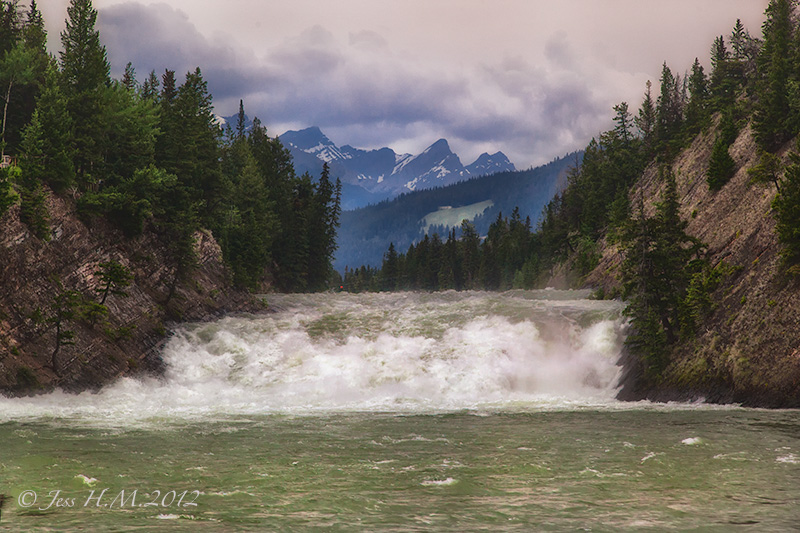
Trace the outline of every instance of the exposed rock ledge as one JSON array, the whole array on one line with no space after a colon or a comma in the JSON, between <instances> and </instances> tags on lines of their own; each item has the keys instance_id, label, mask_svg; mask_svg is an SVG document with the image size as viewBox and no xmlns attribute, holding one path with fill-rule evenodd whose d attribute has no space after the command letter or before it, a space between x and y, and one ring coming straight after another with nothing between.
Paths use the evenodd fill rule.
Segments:
<instances>
[{"instance_id":1,"label":"exposed rock ledge","mask_svg":"<svg viewBox=\"0 0 800 533\"><path fill-rule=\"evenodd\" d=\"M264 310L263 305L246 292L232 289L219 247L209 232L197 232L195 246L197 266L186 279L179 282L170 299L170 284L175 277L175 270L168 258L168 250L152 230L134 239L128 239L104 221L88 225L77 218L73 200L48 194L47 205L50 215L52 238L48 243L36 238L19 219L19 205L12 207L0 220L0 393L11 395L45 392L56 387L73 392L96 389L120 376L141 372L161 373L163 368L159 353L170 326L180 321L204 321L228 312ZM133 273L134 279L126 297L110 294L105 303L109 312L106 318L92 325L86 320L71 319L65 326L74 332L74 344L60 346L55 370L51 359L57 343L55 327L46 321L56 294L63 289L77 290L87 297L96 297L98 264L112 260L121 263Z\"/></svg>"}]
</instances>

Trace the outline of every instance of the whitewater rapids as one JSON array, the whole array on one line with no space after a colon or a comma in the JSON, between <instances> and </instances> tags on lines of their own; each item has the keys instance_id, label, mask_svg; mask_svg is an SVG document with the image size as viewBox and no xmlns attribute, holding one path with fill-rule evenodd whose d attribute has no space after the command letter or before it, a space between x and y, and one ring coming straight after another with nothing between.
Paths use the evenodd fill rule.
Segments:
<instances>
[{"instance_id":1,"label":"whitewater rapids","mask_svg":"<svg viewBox=\"0 0 800 533\"><path fill-rule=\"evenodd\" d=\"M231 316L209 323L183 325L176 329L161 354L168 368L163 378L124 378L96 394L71 395L58 392L32 399L0 399L0 420L39 417L123 420L206 418L213 415L286 414L377 411L418 413L465 410L517 410L612 405L620 372L617 362L626 331L621 302L588 300L586 291L545 291L355 294L268 295L266 299L273 311L262 315Z\"/></svg>"}]
</instances>

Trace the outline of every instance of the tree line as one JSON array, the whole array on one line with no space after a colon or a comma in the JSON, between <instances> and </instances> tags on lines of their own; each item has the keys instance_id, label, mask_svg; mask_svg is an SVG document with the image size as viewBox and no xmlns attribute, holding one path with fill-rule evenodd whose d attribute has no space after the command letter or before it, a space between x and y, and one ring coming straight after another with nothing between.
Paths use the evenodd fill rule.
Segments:
<instances>
[{"instance_id":1,"label":"tree line","mask_svg":"<svg viewBox=\"0 0 800 533\"><path fill-rule=\"evenodd\" d=\"M47 53L44 22L35 0L25 9L15 0L0 2L0 91L3 103L0 148L3 155L12 154L18 163L0 171L0 217L15 203L20 203L20 218L43 242L50 239L49 214L46 207L46 189L75 201L79 214L88 224L97 217L110 221L129 238L152 232L169 248L174 275L172 289L194 267L193 238L200 229L210 230L218 242L237 286L255 290L265 281L283 291L314 291L328 287L340 213L341 185L326 168L319 180L295 174L290 154L257 118L246 132L244 125L244 106L240 101L239 124L223 129L213 111L212 97L199 67L180 78L169 68L161 76L152 71L141 83L129 62L121 79L111 79L106 50L95 27L97 13L90 0L70 0L65 30L61 34L62 49L58 60Z\"/></svg>"},{"instance_id":2,"label":"tree line","mask_svg":"<svg viewBox=\"0 0 800 533\"><path fill-rule=\"evenodd\" d=\"M448 232L447 238L443 242L438 233L427 234L416 243L410 245L406 252L398 252L391 242L379 269L365 266L352 270L346 267L342 281L342 289L352 292L373 291L418 290L432 291L453 289L458 290L502 290L510 288L530 288L532 281L524 278L527 271L522 269L535 244L537 234L532 231L530 218L521 219L519 209L515 207L509 220L501 212L489 227L487 237L482 240L473 223L464 220L458 229L454 228Z\"/></svg>"},{"instance_id":3,"label":"tree line","mask_svg":"<svg viewBox=\"0 0 800 533\"><path fill-rule=\"evenodd\" d=\"M599 263L598 240L618 244L623 256L621 293L628 304L626 311L633 325L627 342L639 357L647 376L656 380L668 363L670 348L682 339L691 338L713 306L712 293L730 267L721 262L713 268L705 258L705 245L685 232L687 223L679 217L680 206L671 162L696 135L714 125L716 134L706 174L707 184L712 191L721 190L738 169L728 150L748 122L758 145L759 162L748 171L754 184L762 183L775 188L773 210L787 274L800 274L800 144L789 154L786 168L777 153L800 132L800 31L796 0L770 0L760 38L752 37L738 19L729 35L715 38L710 49L711 73L706 73L698 58L683 76L663 63L657 95L648 81L639 110L633 113L626 102L614 106L614 127L591 140L584 152L582 163L571 170L567 186L548 203L535 230L512 214L511 220L499 216L482 238L469 222L462 223L460 235L452 229L444 242L436 234L411 245L406 253L398 253L391 245L380 268L362 267L344 272L345 290L448 289L478 289L539 288L558 266L566 267L578 281ZM651 216L645 213L643 197L631 198L632 187L648 165L656 170L664 192Z\"/></svg>"},{"instance_id":4,"label":"tree line","mask_svg":"<svg viewBox=\"0 0 800 533\"><path fill-rule=\"evenodd\" d=\"M365 264L378 265L386 248L386 243L393 242L395 247L404 250L414 241L437 232L444 238L448 230L443 226L431 226L426 230L419 225L422 218L444 206L463 206L491 200L491 205L471 221L480 234L484 235L500 213L511 213L516 204L522 212L539 212L556 190L559 177L581 154L573 153L544 165L526 170L505 172L472 178L446 186L407 192L393 199L342 213L342 228L338 235L339 250L336 263L341 267Z\"/></svg>"}]
</instances>

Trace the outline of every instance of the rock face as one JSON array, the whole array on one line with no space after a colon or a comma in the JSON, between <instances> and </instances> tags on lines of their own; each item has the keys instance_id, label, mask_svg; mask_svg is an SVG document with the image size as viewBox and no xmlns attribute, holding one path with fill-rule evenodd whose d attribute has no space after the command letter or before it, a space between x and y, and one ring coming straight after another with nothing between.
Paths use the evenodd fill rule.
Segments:
<instances>
[{"instance_id":1,"label":"rock face","mask_svg":"<svg viewBox=\"0 0 800 533\"><path fill-rule=\"evenodd\" d=\"M746 170L758 162L751 128L745 127L729 150L739 169L734 177L717 192L709 190L705 177L716 132L715 128L699 136L673 163L681 204L682 218L688 221L687 232L708 244L708 258L713 266L723 262L730 266L730 271L713 295L716 307L693 340L681 343L662 383L655 385L643 385L640 374L630 358L620 397L624 399L690 400L703 398L709 401L742 403L746 405L776 407L800 407L800 280L788 276L782 266L771 205L777 190L772 186L751 184ZM619 285L619 266L621 257L617 248L604 245L602 261L586 280L589 285L610 290ZM652 215L664 189L655 166L647 169L631 192L631 205L643 194L646 212ZM794 145L792 140L780 152L785 164L787 154Z\"/></svg>"},{"instance_id":2,"label":"rock face","mask_svg":"<svg viewBox=\"0 0 800 533\"><path fill-rule=\"evenodd\" d=\"M35 237L19 219L19 206L12 207L0 221L0 391L6 394L26 394L60 387L68 391L95 389L119 376L139 372L161 372L160 348L172 322L205 320L229 311L257 311L262 306L246 293L233 290L217 244L210 234L197 232L195 248L197 265L187 278L179 281L171 297L169 291L176 276L166 247L151 230L134 239L128 239L104 221L86 224L77 218L73 200L48 194L47 205L50 214L51 240L47 243ZM73 344L62 343L53 362L56 345L56 327L53 322L55 297L66 289L80 292L84 300L99 300L96 290L100 284L97 274L99 262L116 261L129 269L134 277L132 284L125 289L129 296L109 295L105 303L109 315L94 322L76 317L64 321L63 328L74 332Z\"/></svg>"}]
</instances>

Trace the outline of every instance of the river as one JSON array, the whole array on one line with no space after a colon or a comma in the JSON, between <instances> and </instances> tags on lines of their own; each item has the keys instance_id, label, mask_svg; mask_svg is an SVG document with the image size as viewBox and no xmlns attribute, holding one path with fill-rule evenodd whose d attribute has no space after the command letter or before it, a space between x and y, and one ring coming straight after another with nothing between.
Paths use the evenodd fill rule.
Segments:
<instances>
[{"instance_id":1,"label":"river","mask_svg":"<svg viewBox=\"0 0 800 533\"><path fill-rule=\"evenodd\" d=\"M796 530L800 524L800 413L702 404L625 403L614 399L620 370L616 364L626 331L620 302L587 300L585 291L541 291L363 294L268 295L273 314L227 317L212 323L186 325L175 331L162 353L168 369L162 378L124 378L95 394L68 395L58 392L37 397L0 400L0 494L7 495L0 519L0 531L103 530L207 530L527 531Z\"/></svg>"}]
</instances>

